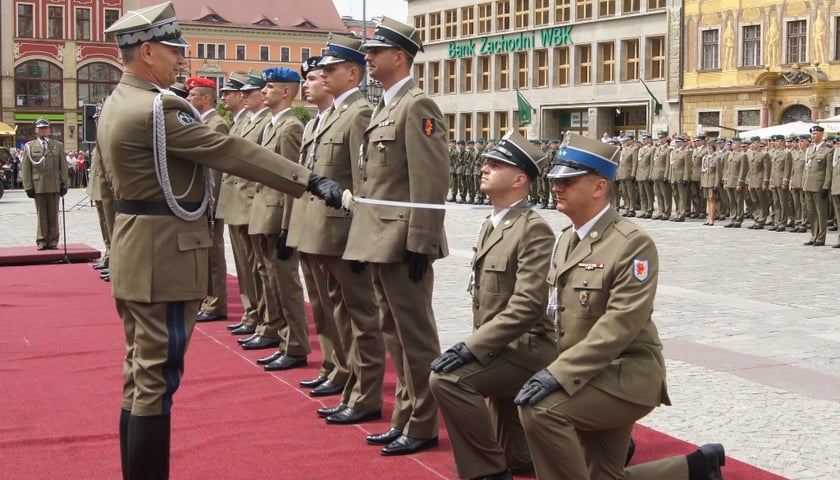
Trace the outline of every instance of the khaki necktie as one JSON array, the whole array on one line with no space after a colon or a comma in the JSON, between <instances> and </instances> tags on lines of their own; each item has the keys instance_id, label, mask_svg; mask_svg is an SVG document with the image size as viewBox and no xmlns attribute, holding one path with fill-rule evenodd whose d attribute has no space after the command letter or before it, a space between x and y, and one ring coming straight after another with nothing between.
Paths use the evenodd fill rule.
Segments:
<instances>
[{"instance_id":1,"label":"khaki necktie","mask_svg":"<svg viewBox=\"0 0 840 480\"><path fill-rule=\"evenodd\" d=\"M577 232L572 231L571 234L572 235L566 257L568 258L572 253L575 249L576 247L579 243L580 239L577 233Z\"/></svg>"}]
</instances>

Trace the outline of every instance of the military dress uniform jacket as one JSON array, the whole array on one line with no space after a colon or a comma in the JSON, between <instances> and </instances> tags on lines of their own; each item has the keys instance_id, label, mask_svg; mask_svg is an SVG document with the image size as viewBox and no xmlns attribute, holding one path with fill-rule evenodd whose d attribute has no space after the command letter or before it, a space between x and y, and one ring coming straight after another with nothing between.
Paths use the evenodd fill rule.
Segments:
<instances>
[{"instance_id":1,"label":"military dress uniform jacket","mask_svg":"<svg viewBox=\"0 0 840 480\"><path fill-rule=\"evenodd\" d=\"M834 150L824 142L819 145L810 146L805 152L804 158L805 160L804 166L803 183L802 187L804 192L818 192L822 189L831 189L832 165Z\"/></svg>"},{"instance_id":2,"label":"military dress uniform jacket","mask_svg":"<svg viewBox=\"0 0 840 480\"><path fill-rule=\"evenodd\" d=\"M672 149L666 144L661 144L655 148L653 156L654 157L651 169L651 179L658 181L661 180L668 180L667 174L669 169L670 157Z\"/></svg>"},{"instance_id":3,"label":"military dress uniform jacket","mask_svg":"<svg viewBox=\"0 0 840 480\"><path fill-rule=\"evenodd\" d=\"M795 189L801 189L803 185L805 159L804 152L800 149L793 149L789 151L792 159L791 164L791 175L790 188Z\"/></svg>"},{"instance_id":4,"label":"military dress uniform jacket","mask_svg":"<svg viewBox=\"0 0 840 480\"><path fill-rule=\"evenodd\" d=\"M255 193L255 182L235 175L224 173L222 179L222 185L219 198L217 212L217 218L223 218L228 225L248 225L250 221L250 213ZM259 145L261 134L265 125L270 119L268 109L264 109L249 118L249 112L243 112L241 117L229 131L229 135L245 138Z\"/></svg>"},{"instance_id":5,"label":"military dress uniform jacket","mask_svg":"<svg viewBox=\"0 0 840 480\"><path fill-rule=\"evenodd\" d=\"M699 147L701 148L696 148L691 151L692 158L691 177L691 181L696 182L701 182L702 165L703 159L706 154L706 147Z\"/></svg>"},{"instance_id":6,"label":"military dress uniform jacket","mask_svg":"<svg viewBox=\"0 0 840 480\"><path fill-rule=\"evenodd\" d=\"M364 134L370 122L372 108L361 92L357 91L348 96L337 109L331 112L320 127L318 137L313 139L314 157L313 172L331 179L354 192L358 191L361 180L361 170L359 166L360 147L364 144ZM350 230L351 217L342 210L327 207L323 201L313 195L306 194L295 202L292 222L289 232L289 245L295 245L301 252L320 255L339 256L343 255Z\"/></svg>"},{"instance_id":7,"label":"military dress uniform jacket","mask_svg":"<svg viewBox=\"0 0 840 480\"><path fill-rule=\"evenodd\" d=\"M632 177L636 177L638 165L639 147L632 145L631 146L622 148L616 180L628 180Z\"/></svg>"},{"instance_id":8,"label":"military dress uniform jacket","mask_svg":"<svg viewBox=\"0 0 840 480\"><path fill-rule=\"evenodd\" d=\"M641 182L653 179L652 174L653 158L655 147L648 145L639 148L636 176L637 181Z\"/></svg>"},{"instance_id":9,"label":"military dress uniform jacket","mask_svg":"<svg viewBox=\"0 0 840 480\"><path fill-rule=\"evenodd\" d=\"M750 188L759 189L768 184L769 186L771 161L769 155L763 151L751 151L747 153L748 165L748 184Z\"/></svg>"},{"instance_id":10,"label":"military dress uniform jacket","mask_svg":"<svg viewBox=\"0 0 840 480\"><path fill-rule=\"evenodd\" d=\"M721 180L722 168L719 164L720 157L715 153L710 154L706 153L701 160L700 169L700 183L701 187L710 189L719 187Z\"/></svg>"},{"instance_id":11,"label":"military dress uniform jacket","mask_svg":"<svg viewBox=\"0 0 840 480\"><path fill-rule=\"evenodd\" d=\"M184 221L173 215L154 215L118 213L111 253L111 275L113 295L119 299L145 303L202 300L207 293L208 250L211 246L208 222L203 217L193 221ZM166 153L170 183L175 194L184 194L183 202L200 202L204 194L201 165L260 181L296 196L301 195L308 185L309 173L305 168L268 152L259 145L215 132L193 117L193 109L186 101L174 95L162 94L166 139ZM154 126L153 103L159 91L155 85L130 73L124 73L118 85L103 107L97 138L106 169L111 176L117 201L123 200L165 203L165 198L157 177L152 147Z\"/></svg>"},{"instance_id":12,"label":"military dress uniform jacket","mask_svg":"<svg viewBox=\"0 0 840 480\"><path fill-rule=\"evenodd\" d=\"M792 160L792 154L786 149L774 149L770 155L771 159L770 182L770 187L778 187L787 186L791 183Z\"/></svg>"},{"instance_id":13,"label":"military dress uniform jacket","mask_svg":"<svg viewBox=\"0 0 840 480\"><path fill-rule=\"evenodd\" d=\"M557 291L556 323L559 355L547 368L570 397L588 384L611 395L635 404L653 407L670 403L666 388L665 367L661 344L656 327L651 318L657 285L659 262L657 250L651 238L634 224L620 217L614 209L608 209L572 252L566 257L574 233L571 228L565 230L558 244L548 275L549 286Z\"/></svg>"},{"instance_id":14,"label":"military dress uniform jacket","mask_svg":"<svg viewBox=\"0 0 840 480\"><path fill-rule=\"evenodd\" d=\"M223 117L214 110L209 110L204 119L204 123L213 130L225 134L229 134L229 126ZM210 171L214 181L213 194L214 198L218 201L222 183L222 171L215 169Z\"/></svg>"},{"instance_id":15,"label":"military dress uniform jacket","mask_svg":"<svg viewBox=\"0 0 840 480\"><path fill-rule=\"evenodd\" d=\"M68 169L65 160L64 147L62 143L51 139L47 141L47 147L43 145L39 138L26 143L21 161L21 174L24 190L34 190L35 194L60 193L61 185L69 187L70 183Z\"/></svg>"},{"instance_id":16,"label":"military dress uniform jacket","mask_svg":"<svg viewBox=\"0 0 840 480\"><path fill-rule=\"evenodd\" d=\"M291 215L292 197L258 182L255 186L248 231L249 235L270 234L278 234L281 229L288 228L289 220ZM278 118L276 123L272 128L270 121L266 123L261 138L261 144L266 148L287 158L298 158L303 131L303 125L290 108ZM290 208L284 208L286 204Z\"/></svg>"},{"instance_id":17,"label":"military dress uniform jacket","mask_svg":"<svg viewBox=\"0 0 840 480\"><path fill-rule=\"evenodd\" d=\"M724 182L726 188L734 188L739 185L742 186L745 184L748 171L748 163L747 156L744 152L738 151L733 151L728 154L727 165L724 177L723 176Z\"/></svg>"},{"instance_id":18,"label":"military dress uniform jacket","mask_svg":"<svg viewBox=\"0 0 840 480\"><path fill-rule=\"evenodd\" d=\"M356 195L371 199L439 204L444 204L447 191L449 168L446 135L439 106L416 86L413 80L409 80L397 93L390 103L373 116L365 134L365 147L362 180ZM429 254L430 259L445 257L448 253L443 224L445 215L442 210L356 203L345 253L344 259L384 263L402 262L406 251Z\"/></svg>"},{"instance_id":19,"label":"military dress uniform jacket","mask_svg":"<svg viewBox=\"0 0 840 480\"><path fill-rule=\"evenodd\" d=\"M691 158L690 151L686 148L678 148L671 152L669 163L668 163L665 177L669 179L672 182L676 182L689 181L691 174Z\"/></svg>"},{"instance_id":20,"label":"military dress uniform jacket","mask_svg":"<svg viewBox=\"0 0 840 480\"><path fill-rule=\"evenodd\" d=\"M527 207L527 200L523 200L509 211L494 229L488 216L479 234L480 242L471 264L474 276L472 288L473 302L473 332L464 342L480 364L485 365L496 357L503 356L509 362L535 371L545 367L556 355L553 324L545 315L548 297L545 281L548 259L544 253L551 250L554 239L552 230L540 215Z\"/></svg>"}]
</instances>

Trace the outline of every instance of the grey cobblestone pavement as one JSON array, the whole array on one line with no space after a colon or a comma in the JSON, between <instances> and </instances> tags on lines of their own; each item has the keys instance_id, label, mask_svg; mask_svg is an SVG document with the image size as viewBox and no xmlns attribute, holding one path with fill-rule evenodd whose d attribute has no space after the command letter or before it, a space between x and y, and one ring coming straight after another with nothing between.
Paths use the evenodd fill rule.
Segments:
<instances>
[{"instance_id":1,"label":"grey cobblestone pavement","mask_svg":"<svg viewBox=\"0 0 840 480\"><path fill-rule=\"evenodd\" d=\"M701 219L679 223L633 219L654 237L660 251L660 280L654 317L666 348L669 390L674 406L658 408L640 423L693 443L722 442L730 456L792 479L840 479L840 307L840 249L801 246L809 235L702 226ZM443 349L469 335L471 324L470 300L466 291L470 260L480 222L490 210L449 210L445 220L451 255L435 263L435 310ZM0 200L0 246L34 245L35 218L34 203L19 190L12 190ZM68 243L85 243L99 249L103 247L95 211L82 190L73 190L66 195ZM565 216L554 211L540 210L557 233L569 223ZM829 232L828 244L836 243L837 232ZM228 251L229 272L234 272L232 257Z\"/></svg>"}]
</instances>

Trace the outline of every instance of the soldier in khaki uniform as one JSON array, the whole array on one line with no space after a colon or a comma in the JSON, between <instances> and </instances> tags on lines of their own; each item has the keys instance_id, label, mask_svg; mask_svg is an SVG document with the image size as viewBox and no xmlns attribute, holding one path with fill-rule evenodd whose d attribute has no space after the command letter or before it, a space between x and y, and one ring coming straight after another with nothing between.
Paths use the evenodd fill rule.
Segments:
<instances>
[{"instance_id":1,"label":"soldier in khaki uniform","mask_svg":"<svg viewBox=\"0 0 840 480\"><path fill-rule=\"evenodd\" d=\"M654 182L652 175L653 159L655 148L652 144L652 136L648 133L643 133L640 137L643 145L639 148L636 176L638 194L641 210L641 218L649 219L653 217L654 203L655 199L654 194Z\"/></svg>"},{"instance_id":2,"label":"soldier in khaki uniform","mask_svg":"<svg viewBox=\"0 0 840 480\"><path fill-rule=\"evenodd\" d=\"M840 225L840 143L837 143L833 149L832 161L831 172L832 170L830 192L834 215L835 225ZM840 236L838 236L838 243L832 244L832 248L840 248Z\"/></svg>"},{"instance_id":3,"label":"soldier in khaki uniform","mask_svg":"<svg viewBox=\"0 0 840 480\"><path fill-rule=\"evenodd\" d=\"M115 215L113 189L102 164L102 159L98 147L95 146L91 155L90 181L88 185L88 192L95 203L99 220L105 251L100 262L95 264L93 268L101 271L103 280L110 281L109 273L110 247L114 224ZM98 119L98 112L93 116Z\"/></svg>"},{"instance_id":4,"label":"soldier in khaki uniform","mask_svg":"<svg viewBox=\"0 0 840 480\"><path fill-rule=\"evenodd\" d=\"M481 181L483 161L481 157L484 150L485 139L482 137L477 138L472 151L472 163L473 167L472 174L473 190L475 193L473 204L483 204L486 198L485 194L481 191L480 186Z\"/></svg>"},{"instance_id":5,"label":"soldier in khaki uniform","mask_svg":"<svg viewBox=\"0 0 840 480\"><path fill-rule=\"evenodd\" d=\"M462 139L456 141L456 156L454 176L456 186L453 193L454 193L457 203L461 204L465 202L466 194L466 188L464 176L466 149L466 141Z\"/></svg>"},{"instance_id":6,"label":"soldier in khaki uniform","mask_svg":"<svg viewBox=\"0 0 840 480\"><path fill-rule=\"evenodd\" d=\"M672 187L672 194L676 209L676 217L671 221L680 222L684 222L689 208L688 187L691 174L691 153L687 146L687 139L682 136L675 136L674 141L676 145L675 149L671 152L669 164L666 176L670 179Z\"/></svg>"},{"instance_id":7,"label":"soldier in khaki uniform","mask_svg":"<svg viewBox=\"0 0 840 480\"><path fill-rule=\"evenodd\" d=\"M744 205L745 187L748 168L748 162L746 154L742 151L741 147L742 139L739 137L732 137L730 152L726 161L726 169L724 173L724 189L728 197L730 210L731 220L724 228L740 228L744 218Z\"/></svg>"},{"instance_id":8,"label":"soldier in khaki uniform","mask_svg":"<svg viewBox=\"0 0 840 480\"><path fill-rule=\"evenodd\" d=\"M817 125L810 127L810 132L813 139L812 145L807 148L804 153L805 161L803 179L803 190L809 221L811 225L811 239L803 244L807 246L824 246L827 232L827 207L828 197L831 185L832 165L834 149L828 146L823 139L824 133L824 127Z\"/></svg>"},{"instance_id":9,"label":"soldier in khaki uniform","mask_svg":"<svg viewBox=\"0 0 840 480\"><path fill-rule=\"evenodd\" d=\"M193 106L165 89L174 82L177 71L186 64L181 49L187 45L181 36L173 5L169 2L128 12L106 30L114 34L125 65L125 73L103 107L96 139L114 188L117 212L111 255L112 290L125 332L124 384L120 428L120 446L124 478L168 479L171 405L184 368L184 358L201 300L207 295L208 250L211 246L207 216L211 181L209 167L255 179L298 196L307 190L317 190L335 206L340 206L342 189L334 182L310 173L305 168L247 141L217 133L201 123Z\"/></svg>"},{"instance_id":10,"label":"soldier in khaki uniform","mask_svg":"<svg viewBox=\"0 0 840 480\"><path fill-rule=\"evenodd\" d=\"M702 190L702 195L706 199L707 205L706 209L707 215L704 225L713 226L716 218L718 201L721 192L720 183L722 170L719 164L719 157L714 144L710 143L703 149L706 153L702 158L698 168L700 172L700 182Z\"/></svg>"},{"instance_id":11,"label":"soldier in khaki uniform","mask_svg":"<svg viewBox=\"0 0 840 480\"><path fill-rule=\"evenodd\" d=\"M224 172L222 176L216 211L216 219L224 221L227 226L236 268L239 289L244 311L238 322L227 326L229 330L247 329L242 333L252 332L261 317L258 310L257 275L254 270L255 261L248 231L255 182ZM223 101L226 107L233 115L233 124L228 131L230 136L243 137L243 132L250 122L251 111L247 107L244 94L239 91L247 84L248 76L246 72L233 72L228 81L221 89ZM199 314L196 321L209 321L215 319L211 316Z\"/></svg>"},{"instance_id":12,"label":"soldier in khaki uniform","mask_svg":"<svg viewBox=\"0 0 840 480\"><path fill-rule=\"evenodd\" d=\"M37 250L56 249L59 239L59 226L58 217L60 197L66 194L70 181L67 167L64 158L64 147L62 143L48 138L51 132L49 120L42 118L35 121L35 129L37 138L26 143L23 150L21 173L24 188L28 197L34 199L38 221L36 240Z\"/></svg>"},{"instance_id":13,"label":"soldier in khaki uniform","mask_svg":"<svg viewBox=\"0 0 840 480\"><path fill-rule=\"evenodd\" d=\"M551 479L592 479L619 478L719 480L725 452L721 444L704 445L690 455L673 457L624 468L633 424L661 404L670 404L666 388L665 364L657 329L651 318L658 281L659 263L657 249L652 239L634 224L620 217L609 205L609 193L616 170L617 149L600 141L572 134L549 175L554 179L559 211L569 216L573 225L563 231L553 250L548 276L550 290L548 317L555 319L559 353L551 363L528 379L515 398L538 478Z\"/></svg>"},{"instance_id":14,"label":"soldier in khaki uniform","mask_svg":"<svg viewBox=\"0 0 840 480\"><path fill-rule=\"evenodd\" d=\"M616 177L620 186L620 194L624 203L624 217L635 217L636 191L639 147L634 143L635 137L632 135L627 135L624 140L624 144L621 149L618 172Z\"/></svg>"},{"instance_id":15,"label":"soldier in khaki uniform","mask_svg":"<svg viewBox=\"0 0 840 480\"><path fill-rule=\"evenodd\" d=\"M789 207L791 199L789 186L791 181L792 159L792 155L786 148L784 135L772 135L771 139L774 143L774 148L770 151L771 164L769 188L771 193L774 222L772 229L778 232L784 232L791 214Z\"/></svg>"},{"instance_id":16,"label":"soldier in khaki uniform","mask_svg":"<svg viewBox=\"0 0 840 480\"><path fill-rule=\"evenodd\" d=\"M303 223L292 225L289 235L298 237L297 244L301 251L314 256L325 279L340 342L350 375L349 380L342 384L342 399L337 407L318 410L328 424L354 424L381 418L383 380L385 367L385 346L379 326L379 310L370 273L364 263L342 260L351 224L349 212L336 213L312 196L308 202L297 202L294 209L305 209L299 217ZM319 63L324 67L320 72L325 91L334 98L330 112L319 126L311 168L318 174L328 176L355 192L361 182L359 154L372 112L370 104L358 89L365 70L364 54L360 51L362 40L333 34L329 39L324 56ZM323 385L313 390L313 395L324 389Z\"/></svg>"},{"instance_id":17,"label":"soldier in khaki uniform","mask_svg":"<svg viewBox=\"0 0 840 480\"><path fill-rule=\"evenodd\" d=\"M380 451L384 456L410 454L438 445L437 405L428 386L429 364L441 353L431 304L434 280L433 261L449 254L443 228L444 214L442 210L356 203L344 259L368 262L380 308L380 322L385 342L398 373L394 408L389 431L366 437L369 443L387 445ZM355 195L366 199L439 204L445 201L448 173L445 124L439 107L416 86L410 75L413 58L423 48L419 32L414 28L384 16L365 45L368 73L384 85L383 101L375 110L364 136L364 155L361 159L362 180Z\"/></svg>"},{"instance_id":18,"label":"soldier in khaki uniform","mask_svg":"<svg viewBox=\"0 0 840 480\"><path fill-rule=\"evenodd\" d=\"M760 147L761 141L760 137L755 136L750 138L750 143L749 150L747 154L748 166L748 180L749 194L752 199L754 207L754 217L755 223L748 228L752 229L763 229L767 220L769 213L768 193L769 191L770 171L771 163L769 155Z\"/></svg>"},{"instance_id":19,"label":"soldier in khaki uniform","mask_svg":"<svg viewBox=\"0 0 840 480\"><path fill-rule=\"evenodd\" d=\"M805 134L792 138L790 150L792 158L791 177L791 191L794 225L793 233L807 233L808 216L807 207L804 198L804 193L802 190L804 174L805 156L805 150L810 146L811 138L810 134Z\"/></svg>"},{"instance_id":20,"label":"soldier in khaki uniform","mask_svg":"<svg viewBox=\"0 0 840 480\"><path fill-rule=\"evenodd\" d=\"M701 178L702 160L708 152L705 146L706 137L703 135L697 135L693 137L693 147L691 150L692 161L691 162L691 173L688 192L690 208L690 218L704 218L706 214L707 200L703 194L701 183Z\"/></svg>"},{"instance_id":21,"label":"soldier in khaki uniform","mask_svg":"<svg viewBox=\"0 0 840 480\"><path fill-rule=\"evenodd\" d=\"M315 328L321 348L322 362L317 377L302 380L298 383L301 387L313 389L309 396L325 396L340 393L348 379L347 362L333 315L334 306L330 298L326 277L323 273L316 257L299 250L299 261L307 290ZM299 163L310 168L315 162L316 139L319 127L325 120L333 104L333 97L325 91L320 71L323 67L318 65L322 57L314 55L301 65L301 74L304 79L302 85L304 96L308 102L317 108L318 114L308 122L304 129L299 159ZM297 249L299 240L298 234L302 229L295 227L306 222L307 209L300 206L312 201L307 195L293 202L287 246ZM258 360L258 363L269 364L282 357L285 353L282 347L270 356Z\"/></svg>"},{"instance_id":22,"label":"soldier in khaki uniform","mask_svg":"<svg viewBox=\"0 0 840 480\"><path fill-rule=\"evenodd\" d=\"M215 201L210 212L210 218L212 222L212 235L213 245L209 253L210 263L208 289L207 295L203 301L196 319L196 322L227 319L227 272L225 256L224 233L224 221L215 222ZM184 82L187 89L187 99L201 115L201 120L213 130L227 135L229 131L229 126L223 117L216 112L216 83L210 79L198 77L191 77ZM221 187L222 171L215 169L210 169L214 181L213 198L218 200Z\"/></svg>"},{"instance_id":23,"label":"soldier in khaki uniform","mask_svg":"<svg viewBox=\"0 0 840 480\"><path fill-rule=\"evenodd\" d=\"M431 388L440 406L450 437L458 476L464 478L510 478L509 467L518 470L531 465L531 459L513 399L519 388L532 374L546 366L556 356L556 345L550 333L554 327L545 315L548 291L545 287L545 278L548 272L548 257L543 253L550 250L554 239L552 230L540 215L526 207L530 178L538 177L543 153L517 133L511 132L502 139L497 148L486 151L481 188L490 198L494 206L493 214L482 223L472 263L473 273L469 288L473 299L473 332L465 341L455 344L432 363Z\"/></svg>"},{"instance_id":24,"label":"soldier in khaki uniform","mask_svg":"<svg viewBox=\"0 0 840 480\"><path fill-rule=\"evenodd\" d=\"M248 232L256 255L258 270L263 286L262 296L265 306L265 315L251 338L240 343L245 350L272 348L284 343L286 355L277 361L286 369L307 365L307 356L311 351L302 286L299 274L299 264L297 252L286 245L287 231L291 210L291 196L259 182L255 186L255 190ZM262 71L261 78L264 83L261 93L269 118L260 135L260 145L287 158L299 155L303 125L291 109L291 104L298 96L301 77L296 71L285 67L272 67ZM266 370L282 369L270 367L277 365L273 362L265 366Z\"/></svg>"},{"instance_id":25,"label":"soldier in khaki uniform","mask_svg":"<svg viewBox=\"0 0 840 480\"><path fill-rule=\"evenodd\" d=\"M671 187L667 174L670 161L671 149L667 135L664 131L658 134L659 145L655 147L653 163L651 171L651 178L654 182L656 201L659 213L651 218L654 219L669 220L671 215L672 208Z\"/></svg>"}]
</instances>

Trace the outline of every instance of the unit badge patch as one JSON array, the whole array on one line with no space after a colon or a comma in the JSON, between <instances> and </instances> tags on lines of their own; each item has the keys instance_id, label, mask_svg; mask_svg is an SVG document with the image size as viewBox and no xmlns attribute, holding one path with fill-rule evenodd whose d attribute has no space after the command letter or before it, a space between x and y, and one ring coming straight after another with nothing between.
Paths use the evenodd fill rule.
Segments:
<instances>
[{"instance_id":1,"label":"unit badge patch","mask_svg":"<svg viewBox=\"0 0 840 480\"><path fill-rule=\"evenodd\" d=\"M422 118L422 124L423 132L427 137L431 137L435 131L436 127L436 120L433 118Z\"/></svg>"},{"instance_id":2,"label":"unit badge patch","mask_svg":"<svg viewBox=\"0 0 840 480\"><path fill-rule=\"evenodd\" d=\"M183 126L185 126L195 122L193 116L186 112L181 110L177 110L176 116L179 122Z\"/></svg>"},{"instance_id":3,"label":"unit badge patch","mask_svg":"<svg viewBox=\"0 0 840 480\"><path fill-rule=\"evenodd\" d=\"M646 259L633 259L633 275L639 282L644 282L648 279L649 275L649 261Z\"/></svg>"}]
</instances>

